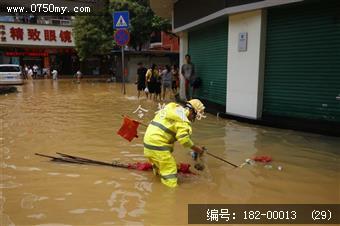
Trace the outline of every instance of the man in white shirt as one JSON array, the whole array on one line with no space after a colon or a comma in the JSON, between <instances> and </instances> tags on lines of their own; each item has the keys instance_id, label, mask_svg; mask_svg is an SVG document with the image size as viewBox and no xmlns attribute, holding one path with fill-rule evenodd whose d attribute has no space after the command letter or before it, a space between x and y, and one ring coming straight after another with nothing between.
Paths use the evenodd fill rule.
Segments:
<instances>
[{"instance_id":1,"label":"man in white shirt","mask_svg":"<svg viewBox=\"0 0 340 226\"><path fill-rule=\"evenodd\" d=\"M189 54L188 54L185 56L186 64L183 64L181 68L181 73L185 80L185 91L186 99L189 100L191 99L192 92L190 92L190 89L191 85L195 79L195 69L194 65L191 61L191 58Z\"/></svg>"},{"instance_id":2,"label":"man in white shirt","mask_svg":"<svg viewBox=\"0 0 340 226\"><path fill-rule=\"evenodd\" d=\"M55 68L52 72L52 74L53 80L57 80L58 73L56 69Z\"/></svg>"}]
</instances>

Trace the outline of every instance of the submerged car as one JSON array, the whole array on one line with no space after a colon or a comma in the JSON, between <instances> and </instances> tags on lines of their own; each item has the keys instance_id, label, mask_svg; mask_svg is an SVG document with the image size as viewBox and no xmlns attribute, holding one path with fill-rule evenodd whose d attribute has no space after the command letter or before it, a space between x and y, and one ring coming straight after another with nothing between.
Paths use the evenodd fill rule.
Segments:
<instances>
[{"instance_id":1,"label":"submerged car","mask_svg":"<svg viewBox=\"0 0 340 226\"><path fill-rule=\"evenodd\" d=\"M24 83L24 80L22 74L21 68L19 65L13 64L0 64L0 85L20 85Z\"/></svg>"}]
</instances>

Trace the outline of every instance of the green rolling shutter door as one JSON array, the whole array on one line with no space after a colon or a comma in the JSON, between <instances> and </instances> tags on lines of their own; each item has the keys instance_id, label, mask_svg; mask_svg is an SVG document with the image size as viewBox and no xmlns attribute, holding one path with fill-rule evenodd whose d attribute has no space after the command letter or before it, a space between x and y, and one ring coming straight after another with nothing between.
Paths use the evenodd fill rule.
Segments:
<instances>
[{"instance_id":1,"label":"green rolling shutter door","mask_svg":"<svg viewBox=\"0 0 340 226\"><path fill-rule=\"evenodd\" d=\"M189 37L189 53L191 56L192 61L195 65L196 75L202 79L202 85L198 92L198 97L221 105L226 106L226 91L227 69L227 56L228 34L228 22L226 18L225 21L214 24L211 24L201 29L189 32L188 39Z\"/></svg>"},{"instance_id":2,"label":"green rolling shutter door","mask_svg":"<svg viewBox=\"0 0 340 226\"><path fill-rule=\"evenodd\" d=\"M266 62L264 91L264 99L263 116L270 115L331 121L340 121L340 101L336 100L336 96L340 94L340 1L336 0L324 0L320 1L310 0L303 4L299 4L269 9L268 16Z\"/></svg>"}]
</instances>

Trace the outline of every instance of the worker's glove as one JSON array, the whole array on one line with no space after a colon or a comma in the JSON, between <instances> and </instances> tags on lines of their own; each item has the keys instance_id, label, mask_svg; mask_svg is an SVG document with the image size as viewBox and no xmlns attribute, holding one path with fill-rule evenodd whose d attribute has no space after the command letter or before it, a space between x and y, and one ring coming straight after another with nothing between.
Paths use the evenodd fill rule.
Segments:
<instances>
[{"instance_id":1,"label":"worker's glove","mask_svg":"<svg viewBox=\"0 0 340 226\"><path fill-rule=\"evenodd\" d=\"M198 153L194 151L191 152L192 159L196 161L197 161L197 159L202 157L207 150L205 147L201 147L201 148L203 151L204 152Z\"/></svg>"},{"instance_id":2,"label":"worker's glove","mask_svg":"<svg viewBox=\"0 0 340 226\"><path fill-rule=\"evenodd\" d=\"M192 159L195 161L197 161L197 159L199 155L197 152L193 151L192 150L191 155Z\"/></svg>"}]
</instances>

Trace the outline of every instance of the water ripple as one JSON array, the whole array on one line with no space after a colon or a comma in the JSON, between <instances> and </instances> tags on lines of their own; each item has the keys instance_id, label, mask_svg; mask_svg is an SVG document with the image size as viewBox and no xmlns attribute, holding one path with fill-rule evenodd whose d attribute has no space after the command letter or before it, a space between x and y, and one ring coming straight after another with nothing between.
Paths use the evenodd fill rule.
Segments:
<instances>
[{"instance_id":1,"label":"water ripple","mask_svg":"<svg viewBox=\"0 0 340 226\"><path fill-rule=\"evenodd\" d=\"M128 215L133 217L137 217L143 214L144 214L145 201L142 199L142 195L136 192L127 192L122 190L118 190L118 191L113 192L110 197L107 201L109 207L111 207L109 211L115 212L117 213L117 217L120 218L124 218ZM136 204L134 209L133 207L125 205L129 202L134 202L131 200L134 200Z\"/></svg>"},{"instance_id":2,"label":"water ripple","mask_svg":"<svg viewBox=\"0 0 340 226\"><path fill-rule=\"evenodd\" d=\"M37 213L39 214L32 214L27 216L28 218L41 219L46 218L46 215L42 213Z\"/></svg>"}]
</instances>

